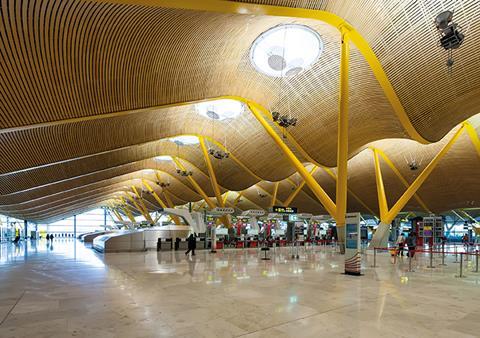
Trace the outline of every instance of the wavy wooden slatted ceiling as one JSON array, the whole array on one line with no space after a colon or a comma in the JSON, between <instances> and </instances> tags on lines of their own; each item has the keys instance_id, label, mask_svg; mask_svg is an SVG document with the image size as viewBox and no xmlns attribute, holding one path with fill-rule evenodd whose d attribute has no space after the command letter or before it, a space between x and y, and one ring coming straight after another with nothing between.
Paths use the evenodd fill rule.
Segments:
<instances>
[{"instance_id":1,"label":"wavy wooden slatted ceiling","mask_svg":"<svg viewBox=\"0 0 480 338\"><path fill-rule=\"evenodd\" d=\"M339 32L320 21L294 18L225 14L78 0L1 1L0 15L0 211L4 213L40 221L55 219L103 202L130 184L142 187L134 178L148 177L142 169L158 169L177 179L171 188L177 204L201 199L188 180L176 175L174 164L155 161L153 157L163 155L178 156L209 196L214 196L199 146L177 147L166 138L188 134L204 135L222 143L228 143L228 149L244 166L231 159L213 162L222 190L245 191L244 207L268 207L271 197L259 198L257 189L273 187L268 182L251 187L260 180L281 181L278 198L286 200L296 179L292 168L248 110L233 121L214 123L198 115L193 105L173 107L166 105L229 95L235 95L255 100L269 109L282 111L288 105L300 122L291 134L314 161L330 167L335 166L339 57ZM466 42L456 54L454 72L450 77L446 71L444 54L435 45L436 37L431 20L440 9L437 3L423 1L412 3L367 0L343 2L326 1L258 0L245 2L327 10L347 19L368 41L385 69L414 126L426 139L438 141L460 122L477 113L480 85L477 29L479 9L474 0L464 1L454 16L469 28ZM353 45L351 55L350 140L349 185L369 209L377 213L372 158L367 146L372 145L385 151L409 182L414 180L406 165L405 158L413 156L428 162L445 141L425 146L406 140L398 141L407 136L365 61ZM277 24L293 22L309 25L321 34L326 47L319 61L308 71L288 80L269 78L255 71L248 58L249 47L260 33ZM478 157L469 139L464 135L419 192L432 211L444 211L478 199ZM292 201L307 211L319 213L325 212L307 187ZM393 200L404 189L395 176L384 166L387 193ZM333 199L335 180L320 169L314 175ZM349 195L349 209L370 212L357 199ZM413 210L422 210L413 198L407 207ZM463 175L451 175L459 170L457 161L462 161Z\"/></svg>"}]
</instances>

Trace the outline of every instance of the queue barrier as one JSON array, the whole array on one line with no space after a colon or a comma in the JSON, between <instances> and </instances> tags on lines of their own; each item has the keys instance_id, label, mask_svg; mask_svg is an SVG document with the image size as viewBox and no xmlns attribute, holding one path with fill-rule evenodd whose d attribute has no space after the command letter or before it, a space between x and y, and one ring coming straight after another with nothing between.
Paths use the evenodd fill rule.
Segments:
<instances>
[{"instance_id":1,"label":"queue barrier","mask_svg":"<svg viewBox=\"0 0 480 338\"><path fill-rule=\"evenodd\" d=\"M412 265L412 259L415 253L429 253L430 263L428 268L434 268L433 261L433 254L442 254L442 263L438 265L446 266L445 261L445 256L450 254L451 255L455 255L455 263L459 263L459 274L455 276L461 279L465 277L464 273L463 262L468 261L468 257L473 256L475 257L475 270L470 271L474 273L479 273L479 262L480 250L476 250L471 253L469 246L463 246L468 250L465 252L458 252L456 244L454 247L454 251L445 251L445 246L443 243L441 252L433 249L433 246L430 246L428 250L422 249L418 249L412 250L408 249L409 265L408 272L414 272ZM374 257L373 268L377 267L376 263L376 259L377 251L388 251L395 258L392 264L396 264L396 258L398 254L399 246L393 246L391 247L373 247ZM460 261L457 260L457 255L460 255ZM480 245L476 243L471 247Z\"/></svg>"}]
</instances>

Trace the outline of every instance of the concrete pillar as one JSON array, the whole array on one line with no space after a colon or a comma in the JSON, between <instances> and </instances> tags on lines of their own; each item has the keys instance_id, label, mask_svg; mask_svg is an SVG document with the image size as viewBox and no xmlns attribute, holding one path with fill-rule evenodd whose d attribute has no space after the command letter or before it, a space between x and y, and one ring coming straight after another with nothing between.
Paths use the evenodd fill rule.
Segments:
<instances>
[{"instance_id":1,"label":"concrete pillar","mask_svg":"<svg viewBox=\"0 0 480 338\"><path fill-rule=\"evenodd\" d=\"M104 229L106 232L107 224L107 210L106 208L102 209L104 210Z\"/></svg>"},{"instance_id":2,"label":"concrete pillar","mask_svg":"<svg viewBox=\"0 0 480 338\"><path fill-rule=\"evenodd\" d=\"M390 224L385 224L387 223L380 222L376 231L369 245L370 248L384 248L387 246L390 229Z\"/></svg>"},{"instance_id":3,"label":"concrete pillar","mask_svg":"<svg viewBox=\"0 0 480 338\"><path fill-rule=\"evenodd\" d=\"M76 220L76 215L73 216L74 224L74 238L75 238L77 237L76 232L76 225L77 227Z\"/></svg>"}]
</instances>

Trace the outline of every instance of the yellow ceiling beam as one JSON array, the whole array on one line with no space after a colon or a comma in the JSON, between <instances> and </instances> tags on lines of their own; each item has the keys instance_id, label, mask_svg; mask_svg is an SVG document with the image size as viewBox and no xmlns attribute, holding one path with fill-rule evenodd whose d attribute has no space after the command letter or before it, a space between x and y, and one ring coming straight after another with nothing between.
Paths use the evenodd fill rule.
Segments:
<instances>
[{"instance_id":1,"label":"yellow ceiling beam","mask_svg":"<svg viewBox=\"0 0 480 338\"><path fill-rule=\"evenodd\" d=\"M360 199L360 197L356 194L347 186L347 190L349 194L350 193L365 209L370 212L370 214L375 216L376 214L369 206ZM327 167L321 166L322 169L330 176L335 180L335 183L337 180L337 176L333 173L331 169Z\"/></svg>"},{"instance_id":2,"label":"yellow ceiling beam","mask_svg":"<svg viewBox=\"0 0 480 338\"><path fill-rule=\"evenodd\" d=\"M275 182L274 185L274 189L270 205L270 207L273 207L275 205L277 198L278 189L279 185L280 182Z\"/></svg>"},{"instance_id":3,"label":"yellow ceiling beam","mask_svg":"<svg viewBox=\"0 0 480 338\"><path fill-rule=\"evenodd\" d=\"M479 157L480 157L480 140L475 128L473 127L471 123L467 122L465 122L464 125L469 136L476 150Z\"/></svg>"},{"instance_id":4,"label":"yellow ceiling beam","mask_svg":"<svg viewBox=\"0 0 480 338\"><path fill-rule=\"evenodd\" d=\"M135 206L142 214L147 221L152 224L154 224L152 219L144 203L142 198L138 192L135 186L132 186L132 190L137 197L140 204L138 204L134 198L129 194L127 194L127 195L131 201Z\"/></svg>"},{"instance_id":5,"label":"yellow ceiling beam","mask_svg":"<svg viewBox=\"0 0 480 338\"><path fill-rule=\"evenodd\" d=\"M192 176L193 175L188 175L187 178L199 195L201 195L209 207L210 209L214 209L216 207L214 203L213 203L205 192L195 180ZM177 166L180 170L187 171L185 167L183 165L176 157L172 157L173 160Z\"/></svg>"},{"instance_id":6,"label":"yellow ceiling beam","mask_svg":"<svg viewBox=\"0 0 480 338\"><path fill-rule=\"evenodd\" d=\"M413 196L416 192L426 180L437 165L440 161L446 154L460 136L466 129L465 124L462 124L446 144L442 148L439 152L419 175L398 200L393 207L389 210L387 215L382 220L383 223L390 224L397 215L403 208Z\"/></svg>"},{"instance_id":7,"label":"yellow ceiling beam","mask_svg":"<svg viewBox=\"0 0 480 338\"><path fill-rule=\"evenodd\" d=\"M285 17L292 17L318 20L326 23L338 29L341 34L348 32L349 39L356 46L367 62L404 129L412 139L424 144L432 142L420 135L411 122L403 106L387 76L380 62L371 47L358 31L342 18L330 12L319 10L267 5L242 3L230 1L208 0L204 0L200 1L196 0L97 0L97 2L137 5L166 8L205 11L233 14L278 16Z\"/></svg>"},{"instance_id":8,"label":"yellow ceiling beam","mask_svg":"<svg viewBox=\"0 0 480 338\"><path fill-rule=\"evenodd\" d=\"M288 207L298 194L303 188L306 183L304 179L294 190L288 197L283 204L286 207ZM315 166L310 170L310 174L313 175L314 173L314 172L319 168Z\"/></svg>"},{"instance_id":9,"label":"yellow ceiling beam","mask_svg":"<svg viewBox=\"0 0 480 338\"><path fill-rule=\"evenodd\" d=\"M146 180L142 179L142 182L143 184L152 195L162 208L167 208L167 206L163 201L158 195L155 191Z\"/></svg>"},{"instance_id":10,"label":"yellow ceiling beam","mask_svg":"<svg viewBox=\"0 0 480 338\"><path fill-rule=\"evenodd\" d=\"M233 207L235 208L240 200L244 192L245 191L240 191L242 192L239 192L233 203Z\"/></svg>"},{"instance_id":11,"label":"yellow ceiling beam","mask_svg":"<svg viewBox=\"0 0 480 338\"><path fill-rule=\"evenodd\" d=\"M163 194L165 197L168 206L173 209L175 206L171 199L169 195L169 191L165 189L163 189ZM176 225L180 225L182 224L179 217L175 215L170 215L170 217Z\"/></svg>"},{"instance_id":12,"label":"yellow ceiling beam","mask_svg":"<svg viewBox=\"0 0 480 338\"><path fill-rule=\"evenodd\" d=\"M223 197L222 205L225 206L227 200L229 195L230 191L226 191Z\"/></svg>"},{"instance_id":13,"label":"yellow ceiling beam","mask_svg":"<svg viewBox=\"0 0 480 338\"><path fill-rule=\"evenodd\" d=\"M264 117L261 111L266 109L253 102L249 102L248 105L252 113L282 151L290 162L305 181L306 183L322 204L330 215L334 217L336 216L336 208L335 204L328 195L307 170L304 166L276 132Z\"/></svg>"},{"instance_id":14,"label":"yellow ceiling beam","mask_svg":"<svg viewBox=\"0 0 480 338\"><path fill-rule=\"evenodd\" d=\"M336 214L334 215L337 227L345 226L345 216L347 208L347 203L348 153L348 137L349 89L349 58L350 54L349 43L349 35L347 29L341 28L341 47L340 70L339 106L338 121L337 144L337 170L336 193ZM340 238L344 237L340 235L341 231L339 234Z\"/></svg>"},{"instance_id":15,"label":"yellow ceiling beam","mask_svg":"<svg viewBox=\"0 0 480 338\"><path fill-rule=\"evenodd\" d=\"M387 219L389 210L385 192L383 178L380 165L380 161L377 149L373 149L374 156L375 172L377 192L377 196L379 205L380 218L383 222L383 220Z\"/></svg>"},{"instance_id":16,"label":"yellow ceiling beam","mask_svg":"<svg viewBox=\"0 0 480 338\"><path fill-rule=\"evenodd\" d=\"M395 166L393 163L384 152L380 149L376 148L377 154L381 156L385 162L392 170L406 188L408 188L409 184L400 172ZM413 196L417 201L427 213L431 213L430 209L427 206L417 193Z\"/></svg>"},{"instance_id":17,"label":"yellow ceiling beam","mask_svg":"<svg viewBox=\"0 0 480 338\"><path fill-rule=\"evenodd\" d=\"M123 197L120 197L120 200L123 205L122 210L132 223L135 223L136 221L128 205Z\"/></svg>"},{"instance_id":18,"label":"yellow ceiling beam","mask_svg":"<svg viewBox=\"0 0 480 338\"><path fill-rule=\"evenodd\" d=\"M212 188L215 194L217 200L217 204L221 207L225 206L224 205L221 195L221 193L216 176L213 166L211 162L205 142L204 138L200 137L199 139L200 145L202 151L209 175L210 180Z\"/></svg>"}]
</instances>

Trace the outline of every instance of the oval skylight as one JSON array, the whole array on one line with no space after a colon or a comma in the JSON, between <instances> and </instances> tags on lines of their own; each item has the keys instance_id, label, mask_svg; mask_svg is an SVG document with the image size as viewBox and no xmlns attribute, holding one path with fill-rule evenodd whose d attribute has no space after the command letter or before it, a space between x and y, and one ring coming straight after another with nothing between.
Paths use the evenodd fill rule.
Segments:
<instances>
[{"instance_id":1,"label":"oval skylight","mask_svg":"<svg viewBox=\"0 0 480 338\"><path fill-rule=\"evenodd\" d=\"M323 42L319 34L313 29L307 26L298 24L286 24L276 26L262 33L254 42L250 50L250 59L255 68L260 72L269 76L276 77L289 77L294 76L311 67L319 58L323 51Z\"/></svg>"},{"instance_id":2,"label":"oval skylight","mask_svg":"<svg viewBox=\"0 0 480 338\"><path fill-rule=\"evenodd\" d=\"M233 119L240 115L244 110L244 104L240 101L229 99L221 99L219 100L202 102L195 105L196 112L201 115L210 119L216 120L220 120Z\"/></svg>"},{"instance_id":3,"label":"oval skylight","mask_svg":"<svg viewBox=\"0 0 480 338\"><path fill-rule=\"evenodd\" d=\"M199 140L197 136L189 135L182 135L184 136L180 136L168 139L172 142L180 146L185 146L199 144Z\"/></svg>"}]
</instances>

